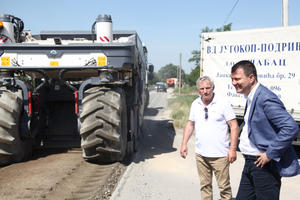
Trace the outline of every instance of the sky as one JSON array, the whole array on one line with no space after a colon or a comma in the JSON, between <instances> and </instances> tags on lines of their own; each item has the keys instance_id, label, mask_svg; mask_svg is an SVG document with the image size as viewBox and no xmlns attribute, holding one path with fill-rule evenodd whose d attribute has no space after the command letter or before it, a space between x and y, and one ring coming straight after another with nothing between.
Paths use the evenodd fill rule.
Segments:
<instances>
[{"instance_id":1,"label":"sky","mask_svg":"<svg viewBox=\"0 0 300 200\"><path fill-rule=\"evenodd\" d=\"M154 65L156 73L160 68L170 64L179 65L180 61L180 53L182 56L181 66L185 73L189 73L195 68L195 64L187 61L192 57L192 50L200 50L200 35L205 26L214 29L219 28L228 23L232 23L232 30L240 30L261 28L276 27L282 26L282 0L104 0L28 0L24 1L18 0L0 0L0 14L11 14L23 20L26 30L31 30L31 34L37 34L41 31L48 30L81 30L90 31L92 25L99 14L111 14L113 25L113 30L135 30L148 49L148 61ZM289 0L289 26L300 25L300 0Z\"/></svg>"}]
</instances>

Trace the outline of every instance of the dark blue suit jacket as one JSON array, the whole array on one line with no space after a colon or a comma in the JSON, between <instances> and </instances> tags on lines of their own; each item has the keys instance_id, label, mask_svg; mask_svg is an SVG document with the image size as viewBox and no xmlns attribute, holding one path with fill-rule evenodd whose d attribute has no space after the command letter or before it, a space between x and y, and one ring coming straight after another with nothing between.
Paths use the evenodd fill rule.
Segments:
<instances>
[{"instance_id":1,"label":"dark blue suit jacket","mask_svg":"<svg viewBox=\"0 0 300 200\"><path fill-rule=\"evenodd\" d=\"M248 127L249 138L252 143L255 144L258 149L267 153L267 156L271 158L276 161L277 168L281 176L289 177L294 176L300 173L300 168L295 151L291 144L293 140L297 134L299 130L298 125L292 117L286 110L283 104L277 96L272 92L264 86L260 84L255 93L254 96L249 114Z\"/></svg>"}]
</instances>

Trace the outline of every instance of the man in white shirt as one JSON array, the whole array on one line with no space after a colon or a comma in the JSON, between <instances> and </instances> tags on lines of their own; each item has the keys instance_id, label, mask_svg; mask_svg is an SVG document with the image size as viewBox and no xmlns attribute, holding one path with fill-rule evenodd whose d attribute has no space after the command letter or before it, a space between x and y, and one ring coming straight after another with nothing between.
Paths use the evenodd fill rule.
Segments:
<instances>
[{"instance_id":1,"label":"man in white shirt","mask_svg":"<svg viewBox=\"0 0 300 200\"><path fill-rule=\"evenodd\" d=\"M238 126L234 112L229 102L222 97L218 97L214 92L214 83L208 76L202 76L197 81L197 86L200 97L195 100L194 101L191 106L189 120L186 125L184 131L183 141L182 141L180 153L183 158L186 158L188 151L187 143L195 128L196 140L196 145L195 149L196 153L197 166L200 179L201 189L201 200L213 200L212 185L212 173L215 174L222 200L232 199L232 193L230 184L229 169L229 163L233 163L236 159L236 149L238 137ZM230 136L231 140L229 146L229 138L228 125L230 128Z\"/></svg>"}]
</instances>

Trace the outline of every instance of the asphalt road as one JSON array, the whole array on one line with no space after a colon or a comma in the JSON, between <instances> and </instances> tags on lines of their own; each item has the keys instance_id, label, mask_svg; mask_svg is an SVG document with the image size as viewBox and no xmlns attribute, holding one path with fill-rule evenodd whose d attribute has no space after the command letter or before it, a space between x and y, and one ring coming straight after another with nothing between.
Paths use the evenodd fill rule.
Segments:
<instances>
[{"instance_id":1,"label":"asphalt road","mask_svg":"<svg viewBox=\"0 0 300 200\"><path fill-rule=\"evenodd\" d=\"M127 169L114 192L110 200L126 200L130 199L147 200L184 200L201 199L200 194L200 185L195 163L194 144L194 136L189 140L189 154L187 159L182 159L179 154L183 131L182 129L174 129L170 117L171 110L167 107L167 98L173 95L168 88L168 93L158 93L155 91L150 92L150 104L145 117L143 130L145 136L141 139L139 152L136 154L132 163ZM288 200L299 199L300 193L300 176L289 178L282 178L281 200ZM242 156L239 151L237 161L232 164L230 168L231 184L234 198L236 196L244 161ZM213 180L213 185L214 199L220 199L219 192L215 180Z\"/></svg>"}]
</instances>

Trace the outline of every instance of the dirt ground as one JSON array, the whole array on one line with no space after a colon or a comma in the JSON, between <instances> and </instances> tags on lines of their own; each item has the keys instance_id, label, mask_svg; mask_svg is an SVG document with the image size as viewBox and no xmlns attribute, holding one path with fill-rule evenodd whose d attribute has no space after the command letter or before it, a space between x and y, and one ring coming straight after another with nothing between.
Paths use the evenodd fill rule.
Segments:
<instances>
[{"instance_id":1,"label":"dirt ground","mask_svg":"<svg viewBox=\"0 0 300 200\"><path fill-rule=\"evenodd\" d=\"M63 199L67 200L74 199L109 199L111 194L121 175L127 166L120 163L106 164L94 164L86 162L82 159L81 152L80 150L72 150L65 152L54 152L40 153L38 157L32 160L26 162L14 164L0 168L0 196L1 200L10 200L23 199L38 200L43 199L47 200L54 199L52 200Z\"/></svg>"}]
</instances>

